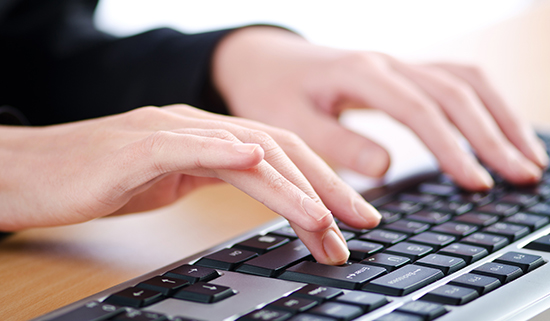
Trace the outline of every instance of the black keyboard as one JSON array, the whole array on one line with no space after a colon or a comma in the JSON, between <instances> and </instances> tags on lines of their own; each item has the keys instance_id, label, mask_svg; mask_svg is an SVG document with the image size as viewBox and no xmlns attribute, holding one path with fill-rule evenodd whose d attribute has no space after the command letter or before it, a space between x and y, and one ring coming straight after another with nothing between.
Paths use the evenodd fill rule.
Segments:
<instances>
[{"instance_id":1,"label":"black keyboard","mask_svg":"<svg viewBox=\"0 0 550 321\"><path fill-rule=\"evenodd\" d=\"M294 321L373 320L397 321L432 320L520 320L529 318L550 305L544 299L550 295L550 243L550 170L547 170L541 182L535 186L513 187L494 174L496 185L490 192L468 193L459 188L445 175L438 173L423 174L391 185L369 191L363 195L383 214L380 226L371 230L360 230L338 223L347 241L351 254L349 262L342 266L330 266L317 263L286 222L279 220L249 233L231 242L129 281L36 319L52 321L130 320L141 321L239 320ZM541 136L550 147L550 135Z\"/></svg>"}]
</instances>

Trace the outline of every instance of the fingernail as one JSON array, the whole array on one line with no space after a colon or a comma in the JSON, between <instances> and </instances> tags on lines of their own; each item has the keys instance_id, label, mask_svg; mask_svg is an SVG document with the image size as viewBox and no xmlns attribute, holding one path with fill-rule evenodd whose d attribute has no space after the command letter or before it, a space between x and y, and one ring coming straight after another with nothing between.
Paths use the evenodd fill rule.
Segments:
<instances>
[{"instance_id":1,"label":"fingernail","mask_svg":"<svg viewBox=\"0 0 550 321\"><path fill-rule=\"evenodd\" d=\"M518 155L513 155L510 161L510 166L512 170L516 172L520 176L521 176L525 179L531 179L538 180L542 177L542 172L540 168L533 163L529 161Z\"/></svg>"},{"instance_id":2,"label":"fingernail","mask_svg":"<svg viewBox=\"0 0 550 321\"><path fill-rule=\"evenodd\" d=\"M302 205L307 214L315 220L317 221L321 221L326 216L331 214L331 212L323 206L319 204L310 198L306 197L302 200Z\"/></svg>"},{"instance_id":3,"label":"fingernail","mask_svg":"<svg viewBox=\"0 0 550 321\"><path fill-rule=\"evenodd\" d=\"M363 150L359 153L357 161L358 167L359 165L358 171L362 173L366 173L371 176L382 176L387 171L389 163L388 155L384 152L379 152L375 149L369 149L367 150Z\"/></svg>"},{"instance_id":4,"label":"fingernail","mask_svg":"<svg viewBox=\"0 0 550 321\"><path fill-rule=\"evenodd\" d=\"M477 168L476 175L477 175L479 179L487 189L492 188L494 184L494 182L490 174L482 167L478 165L478 170Z\"/></svg>"},{"instance_id":5,"label":"fingernail","mask_svg":"<svg viewBox=\"0 0 550 321\"><path fill-rule=\"evenodd\" d=\"M237 152L245 154L251 154L260 146L257 144L241 143L237 143L233 145L233 147Z\"/></svg>"},{"instance_id":6,"label":"fingernail","mask_svg":"<svg viewBox=\"0 0 550 321\"><path fill-rule=\"evenodd\" d=\"M536 158L539 166L545 168L548 166L549 162L548 154L546 152L546 147L544 143L545 142L540 141L539 144L535 144L535 146L533 149Z\"/></svg>"},{"instance_id":7,"label":"fingernail","mask_svg":"<svg viewBox=\"0 0 550 321\"><path fill-rule=\"evenodd\" d=\"M361 196L356 196L353 201L354 210L358 216L362 218L370 225L376 225L380 222L381 217L380 213L371 205L364 200Z\"/></svg>"},{"instance_id":8,"label":"fingernail","mask_svg":"<svg viewBox=\"0 0 550 321\"><path fill-rule=\"evenodd\" d=\"M323 247L325 252L332 262L337 263L344 263L348 259L349 255L349 251L346 244L342 240L333 229L329 229L324 236L323 241Z\"/></svg>"}]
</instances>

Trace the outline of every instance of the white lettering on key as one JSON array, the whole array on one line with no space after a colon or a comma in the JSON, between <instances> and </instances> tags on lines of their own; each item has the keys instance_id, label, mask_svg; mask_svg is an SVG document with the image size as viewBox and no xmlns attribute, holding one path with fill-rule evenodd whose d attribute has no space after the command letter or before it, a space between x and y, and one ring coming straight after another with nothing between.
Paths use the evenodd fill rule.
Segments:
<instances>
[{"instance_id":1,"label":"white lettering on key","mask_svg":"<svg viewBox=\"0 0 550 321\"><path fill-rule=\"evenodd\" d=\"M258 241L266 243L271 243L275 241L276 239L275 237L269 236L263 236L259 238Z\"/></svg>"},{"instance_id":2,"label":"white lettering on key","mask_svg":"<svg viewBox=\"0 0 550 321\"><path fill-rule=\"evenodd\" d=\"M351 273L347 276L345 277L348 279L352 279L362 273L370 269L369 267L363 267L353 273Z\"/></svg>"},{"instance_id":3,"label":"white lettering on key","mask_svg":"<svg viewBox=\"0 0 550 321\"><path fill-rule=\"evenodd\" d=\"M420 273L421 269L416 269L416 270L409 272L402 276L396 278L388 282L388 284L394 284L402 281L405 280L410 277L415 276L419 271Z\"/></svg>"},{"instance_id":4,"label":"white lettering on key","mask_svg":"<svg viewBox=\"0 0 550 321\"><path fill-rule=\"evenodd\" d=\"M242 251L236 250L234 251L230 253L229 252L229 256L235 257L241 255L242 253Z\"/></svg>"}]
</instances>

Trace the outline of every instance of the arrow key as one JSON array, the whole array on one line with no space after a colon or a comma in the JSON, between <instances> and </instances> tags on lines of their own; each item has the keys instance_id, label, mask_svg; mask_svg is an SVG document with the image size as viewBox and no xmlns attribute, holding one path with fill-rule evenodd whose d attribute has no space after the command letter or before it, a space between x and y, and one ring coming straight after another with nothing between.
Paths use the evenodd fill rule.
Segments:
<instances>
[{"instance_id":1,"label":"arrow key","mask_svg":"<svg viewBox=\"0 0 550 321\"><path fill-rule=\"evenodd\" d=\"M225 286L202 282L198 282L190 286L185 287L179 291L174 295L174 298L190 301L205 303L212 303L220 301L237 293L230 288Z\"/></svg>"},{"instance_id":2,"label":"arrow key","mask_svg":"<svg viewBox=\"0 0 550 321\"><path fill-rule=\"evenodd\" d=\"M152 290L160 292L166 296L168 296L172 294L183 287L190 284L187 280L180 279L163 276L157 276L150 279L140 283L135 287Z\"/></svg>"},{"instance_id":3,"label":"arrow key","mask_svg":"<svg viewBox=\"0 0 550 321\"><path fill-rule=\"evenodd\" d=\"M152 304L163 299L165 297L159 292L147 289L143 289L135 287L131 287L115 293L106 298L104 302L116 305L133 307L137 308L147 306Z\"/></svg>"}]
</instances>

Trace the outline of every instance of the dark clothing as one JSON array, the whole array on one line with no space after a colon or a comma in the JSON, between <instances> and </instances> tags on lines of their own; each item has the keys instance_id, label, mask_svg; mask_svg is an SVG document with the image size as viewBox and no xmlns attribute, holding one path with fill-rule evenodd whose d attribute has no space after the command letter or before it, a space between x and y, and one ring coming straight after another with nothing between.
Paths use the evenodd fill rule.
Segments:
<instances>
[{"instance_id":1,"label":"dark clothing","mask_svg":"<svg viewBox=\"0 0 550 321\"><path fill-rule=\"evenodd\" d=\"M165 105L175 103L185 103L218 113L227 113L227 109L213 88L210 78L210 63L215 46L230 30L225 30L193 35L184 34L171 29L160 29L121 39L99 31L93 25L93 14L98 0L0 0L0 106L7 105L17 108L32 125L46 125L98 117L123 112L146 105Z\"/></svg>"}]
</instances>

